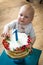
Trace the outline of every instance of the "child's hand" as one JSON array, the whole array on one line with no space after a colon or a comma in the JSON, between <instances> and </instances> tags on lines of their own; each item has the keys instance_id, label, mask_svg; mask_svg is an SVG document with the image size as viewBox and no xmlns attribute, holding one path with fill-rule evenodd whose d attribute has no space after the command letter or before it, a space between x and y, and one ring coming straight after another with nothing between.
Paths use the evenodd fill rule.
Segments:
<instances>
[{"instance_id":1,"label":"child's hand","mask_svg":"<svg viewBox=\"0 0 43 65\"><path fill-rule=\"evenodd\" d=\"M31 43L30 45L30 51L29 49L30 53L32 51L32 47L33 47Z\"/></svg>"},{"instance_id":2,"label":"child's hand","mask_svg":"<svg viewBox=\"0 0 43 65\"><path fill-rule=\"evenodd\" d=\"M8 33L3 33L2 32L1 37L7 38L5 37L10 37L10 34Z\"/></svg>"}]
</instances>

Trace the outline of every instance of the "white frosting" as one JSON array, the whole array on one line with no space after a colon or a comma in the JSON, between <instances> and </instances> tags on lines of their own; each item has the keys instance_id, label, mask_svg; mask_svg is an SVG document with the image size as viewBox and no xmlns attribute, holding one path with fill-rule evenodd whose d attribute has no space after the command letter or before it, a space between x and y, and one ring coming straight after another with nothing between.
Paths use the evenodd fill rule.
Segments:
<instances>
[{"instance_id":1,"label":"white frosting","mask_svg":"<svg viewBox=\"0 0 43 65\"><path fill-rule=\"evenodd\" d=\"M24 45L25 45L29 44L27 42L27 35L24 33L19 33L18 31L18 41L16 41L15 35L14 33L11 37L11 41L7 41L11 44L9 46L10 50L14 51L12 50L15 49L18 47L18 48Z\"/></svg>"}]
</instances>

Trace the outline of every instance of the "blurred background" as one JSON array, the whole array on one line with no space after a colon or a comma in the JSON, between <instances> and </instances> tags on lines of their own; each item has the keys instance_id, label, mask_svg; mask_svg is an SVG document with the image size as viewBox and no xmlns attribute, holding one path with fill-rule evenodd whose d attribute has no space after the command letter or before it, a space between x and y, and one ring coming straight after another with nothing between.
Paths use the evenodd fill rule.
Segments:
<instances>
[{"instance_id":1,"label":"blurred background","mask_svg":"<svg viewBox=\"0 0 43 65\"><path fill-rule=\"evenodd\" d=\"M32 24L33 22L33 26L36 34L36 40L33 46L35 48L42 50L42 53L39 60L39 65L43 65L43 0L0 0L0 55L1 55L4 49L3 45L2 44L2 39L1 34L3 31L4 25L17 18L20 7L25 4L31 3L31 4L34 8L35 9L35 13L34 18Z\"/></svg>"}]
</instances>

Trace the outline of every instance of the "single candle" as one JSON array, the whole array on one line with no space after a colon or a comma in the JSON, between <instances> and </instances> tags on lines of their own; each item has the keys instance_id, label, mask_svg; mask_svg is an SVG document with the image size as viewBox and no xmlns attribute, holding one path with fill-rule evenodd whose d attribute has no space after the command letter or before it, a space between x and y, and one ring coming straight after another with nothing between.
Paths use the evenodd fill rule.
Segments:
<instances>
[{"instance_id":1,"label":"single candle","mask_svg":"<svg viewBox=\"0 0 43 65\"><path fill-rule=\"evenodd\" d=\"M15 33L15 38L17 42L18 40L18 36L17 29L12 33Z\"/></svg>"}]
</instances>

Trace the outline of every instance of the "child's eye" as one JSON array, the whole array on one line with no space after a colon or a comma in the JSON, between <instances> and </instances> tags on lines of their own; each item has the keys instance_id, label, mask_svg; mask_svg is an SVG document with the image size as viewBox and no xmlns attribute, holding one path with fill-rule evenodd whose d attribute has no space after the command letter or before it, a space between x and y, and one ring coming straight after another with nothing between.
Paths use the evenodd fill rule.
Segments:
<instances>
[{"instance_id":1,"label":"child's eye","mask_svg":"<svg viewBox=\"0 0 43 65\"><path fill-rule=\"evenodd\" d=\"M28 16L25 16L25 18L28 18Z\"/></svg>"},{"instance_id":2,"label":"child's eye","mask_svg":"<svg viewBox=\"0 0 43 65\"><path fill-rule=\"evenodd\" d=\"M20 16L23 16L21 13Z\"/></svg>"}]
</instances>

